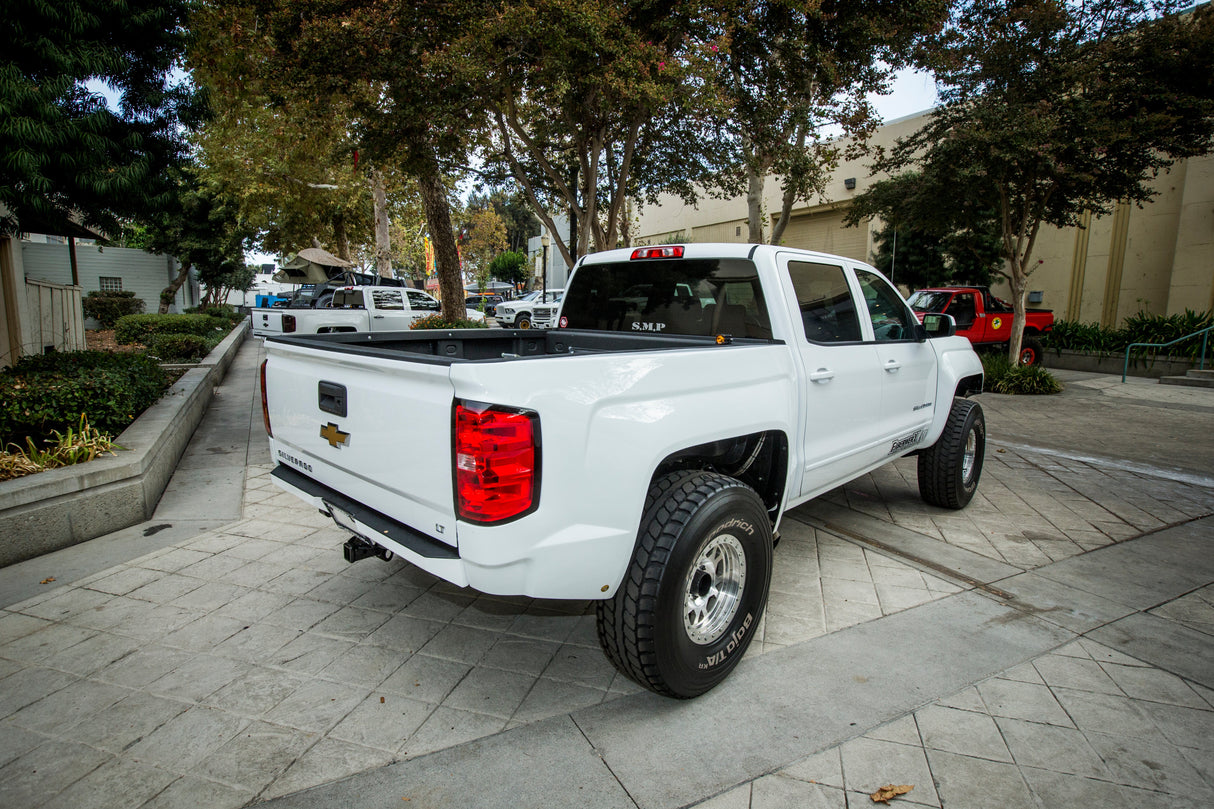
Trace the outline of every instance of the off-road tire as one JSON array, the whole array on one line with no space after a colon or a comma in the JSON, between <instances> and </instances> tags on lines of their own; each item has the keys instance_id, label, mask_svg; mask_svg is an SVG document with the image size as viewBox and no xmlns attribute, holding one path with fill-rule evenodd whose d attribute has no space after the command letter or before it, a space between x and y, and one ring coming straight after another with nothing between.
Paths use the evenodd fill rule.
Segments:
<instances>
[{"instance_id":1,"label":"off-road tire","mask_svg":"<svg viewBox=\"0 0 1214 809\"><path fill-rule=\"evenodd\" d=\"M1022 344L1019 359L1019 364L1023 366L1031 366L1042 364L1043 349L1041 344L1037 339L1025 337L1022 341Z\"/></svg>"},{"instance_id":2,"label":"off-road tire","mask_svg":"<svg viewBox=\"0 0 1214 809\"><path fill-rule=\"evenodd\" d=\"M651 691L678 698L692 698L718 685L739 662L759 626L767 598L772 566L772 532L765 506L755 491L732 477L700 471L684 471L660 477L649 487L634 556L614 597L596 603L598 639L606 655L619 671ZM699 566L716 553L741 564L742 579L734 596L728 592L737 577L709 575L708 568L720 574L731 566ZM688 606L698 595L704 605L704 620L692 619L702 614Z\"/></svg>"},{"instance_id":3,"label":"off-road tire","mask_svg":"<svg viewBox=\"0 0 1214 809\"><path fill-rule=\"evenodd\" d=\"M531 317L525 313L518 316L516 322L515 327L521 329L531 329Z\"/></svg>"},{"instance_id":4,"label":"off-road tire","mask_svg":"<svg viewBox=\"0 0 1214 809\"><path fill-rule=\"evenodd\" d=\"M951 509L962 509L969 503L976 491L982 469L985 452L985 423L983 411L978 403L968 399L954 399L943 433L933 446L922 451L918 456L918 482L921 496L928 504Z\"/></svg>"}]
</instances>

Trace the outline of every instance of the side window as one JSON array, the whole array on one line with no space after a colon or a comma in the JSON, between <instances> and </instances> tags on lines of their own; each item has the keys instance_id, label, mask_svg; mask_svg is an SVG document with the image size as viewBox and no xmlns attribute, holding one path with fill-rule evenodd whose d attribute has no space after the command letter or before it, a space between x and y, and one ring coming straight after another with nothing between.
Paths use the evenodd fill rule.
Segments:
<instances>
[{"instance_id":1,"label":"side window","mask_svg":"<svg viewBox=\"0 0 1214 809\"><path fill-rule=\"evenodd\" d=\"M375 309L385 310L402 310L405 308L402 296L400 290L378 289L373 289L371 292Z\"/></svg>"},{"instance_id":2,"label":"side window","mask_svg":"<svg viewBox=\"0 0 1214 809\"><path fill-rule=\"evenodd\" d=\"M972 327L976 317L975 299L973 293L957 293L945 311L954 318L958 329L968 329Z\"/></svg>"},{"instance_id":3,"label":"side window","mask_svg":"<svg viewBox=\"0 0 1214 809\"><path fill-rule=\"evenodd\" d=\"M408 291L410 306L414 311L439 311L441 306L437 301L424 293L410 290Z\"/></svg>"},{"instance_id":4,"label":"side window","mask_svg":"<svg viewBox=\"0 0 1214 809\"><path fill-rule=\"evenodd\" d=\"M842 266L796 261L792 261L787 265L796 295L807 340L817 343L853 342L862 340L860 327L855 304Z\"/></svg>"},{"instance_id":5,"label":"side window","mask_svg":"<svg viewBox=\"0 0 1214 809\"><path fill-rule=\"evenodd\" d=\"M873 327L875 341L882 342L913 339L915 333L912 317L909 309L895 290L881 277L869 271L857 270L857 275Z\"/></svg>"}]
</instances>

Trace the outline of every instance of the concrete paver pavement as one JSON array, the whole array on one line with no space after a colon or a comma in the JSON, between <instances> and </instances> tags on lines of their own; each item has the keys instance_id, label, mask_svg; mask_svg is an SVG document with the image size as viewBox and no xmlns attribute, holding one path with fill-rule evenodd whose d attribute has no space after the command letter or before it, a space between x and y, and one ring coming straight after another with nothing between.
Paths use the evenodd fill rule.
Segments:
<instances>
[{"instance_id":1,"label":"concrete paver pavement","mask_svg":"<svg viewBox=\"0 0 1214 809\"><path fill-rule=\"evenodd\" d=\"M1107 460L1071 438L1083 412L1136 423L1143 408L1184 425L1169 457L1189 445L1214 412L1214 398L1177 400L1107 394L1104 381L1053 399L1056 417L1033 428L1044 453L1000 431L1029 400L984 396L992 442L979 498L963 513L942 512L918 501L912 463L904 460L791 513L783 526L768 613L744 664L721 688L688 703L645 694L613 671L596 646L591 605L489 597L452 587L400 562L345 564L339 549L347 535L272 485L254 384L259 342L250 340L193 443L152 525L172 525L101 554L84 547L0 572L0 722L0 805L237 806L277 797L281 806L469 805L736 806L873 805L864 792L876 781L917 784L900 802L934 806L1052 805L1080 788L1115 805L1206 805L1214 775L1210 738L1214 571L1207 566L1214 484L1189 462L1154 468L1155 455ZM51 585L31 585L51 562L73 572ZM1135 735L1123 731L1126 716L1138 717Z\"/></svg>"}]
</instances>

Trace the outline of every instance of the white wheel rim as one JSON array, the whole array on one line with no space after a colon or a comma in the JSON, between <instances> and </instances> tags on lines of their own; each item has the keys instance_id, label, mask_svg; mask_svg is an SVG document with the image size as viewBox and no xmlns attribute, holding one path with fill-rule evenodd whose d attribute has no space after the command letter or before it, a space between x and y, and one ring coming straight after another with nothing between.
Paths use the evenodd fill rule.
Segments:
<instances>
[{"instance_id":1,"label":"white wheel rim","mask_svg":"<svg viewBox=\"0 0 1214 809\"><path fill-rule=\"evenodd\" d=\"M746 577L745 551L737 538L730 534L721 534L714 537L704 546L686 578L684 586L684 628L690 640L699 645L707 645L721 638L738 611Z\"/></svg>"}]
</instances>

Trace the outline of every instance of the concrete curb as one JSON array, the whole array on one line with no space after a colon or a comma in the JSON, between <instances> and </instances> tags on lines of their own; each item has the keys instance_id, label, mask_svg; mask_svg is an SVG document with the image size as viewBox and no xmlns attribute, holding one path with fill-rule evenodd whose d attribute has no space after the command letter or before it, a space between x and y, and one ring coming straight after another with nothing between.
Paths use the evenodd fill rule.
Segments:
<instances>
[{"instance_id":1,"label":"concrete curb","mask_svg":"<svg viewBox=\"0 0 1214 809\"><path fill-rule=\"evenodd\" d=\"M208 407L215 387L222 381L249 329L247 319L222 341L200 364L187 371L156 404L143 413L115 441L127 450L82 465L66 467L0 483L0 536L7 538L0 546L0 566L9 565L101 536L149 519L194 431Z\"/></svg>"}]
</instances>

